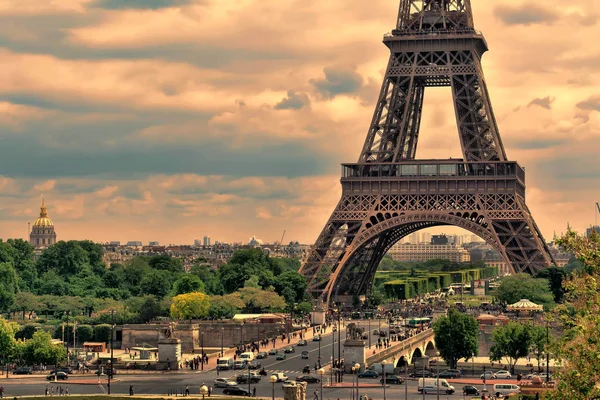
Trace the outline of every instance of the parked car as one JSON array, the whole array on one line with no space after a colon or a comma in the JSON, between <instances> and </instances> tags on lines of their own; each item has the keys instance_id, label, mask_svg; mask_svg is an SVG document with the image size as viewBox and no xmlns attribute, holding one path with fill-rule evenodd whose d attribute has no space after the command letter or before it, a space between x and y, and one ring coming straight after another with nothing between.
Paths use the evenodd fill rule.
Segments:
<instances>
[{"instance_id":1,"label":"parked car","mask_svg":"<svg viewBox=\"0 0 600 400\"><path fill-rule=\"evenodd\" d=\"M512 377L510 373L511 372L505 371L498 371L495 373L497 379L511 379Z\"/></svg>"},{"instance_id":2,"label":"parked car","mask_svg":"<svg viewBox=\"0 0 600 400\"><path fill-rule=\"evenodd\" d=\"M257 359L256 359L254 360L253 360L247 365L248 369L254 370L259 369L260 369L262 365L261 366L261 361Z\"/></svg>"},{"instance_id":3,"label":"parked car","mask_svg":"<svg viewBox=\"0 0 600 400\"><path fill-rule=\"evenodd\" d=\"M317 335L313 337L312 340L313 342L317 342L321 341L321 335Z\"/></svg>"},{"instance_id":4,"label":"parked car","mask_svg":"<svg viewBox=\"0 0 600 400\"><path fill-rule=\"evenodd\" d=\"M259 352L256 357L258 359L263 359L267 358L268 354L269 353L262 351L264 352Z\"/></svg>"},{"instance_id":5,"label":"parked car","mask_svg":"<svg viewBox=\"0 0 600 400\"><path fill-rule=\"evenodd\" d=\"M302 359L308 359L309 357L309 352L305 350L306 351L302 351L301 356Z\"/></svg>"},{"instance_id":6,"label":"parked car","mask_svg":"<svg viewBox=\"0 0 600 400\"><path fill-rule=\"evenodd\" d=\"M309 343L305 340L304 339L300 340L297 344L297 346L307 346L308 344Z\"/></svg>"},{"instance_id":7,"label":"parked car","mask_svg":"<svg viewBox=\"0 0 600 400\"><path fill-rule=\"evenodd\" d=\"M218 378L216 379L215 379L213 384L215 388L226 388L230 386L237 386L237 382L227 378Z\"/></svg>"},{"instance_id":8,"label":"parked car","mask_svg":"<svg viewBox=\"0 0 600 400\"><path fill-rule=\"evenodd\" d=\"M284 353L288 354L291 353L295 353L295 348L292 346L288 346L284 348Z\"/></svg>"},{"instance_id":9,"label":"parked car","mask_svg":"<svg viewBox=\"0 0 600 400\"><path fill-rule=\"evenodd\" d=\"M53 372L45 378L48 380L54 380L56 375L56 379L59 380L67 380L68 378L68 374L64 372L58 371L60 372Z\"/></svg>"},{"instance_id":10,"label":"parked car","mask_svg":"<svg viewBox=\"0 0 600 400\"><path fill-rule=\"evenodd\" d=\"M366 370L358 374L358 378L370 378L375 379L379 377L379 375L376 371L370 370Z\"/></svg>"},{"instance_id":11,"label":"parked car","mask_svg":"<svg viewBox=\"0 0 600 400\"><path fill-rule=\"evenodd\" d=\"M247 367L247 362L243 360L235 360L233 365L234 367L234 369L246 369Z\"/></svg>"},{"instance_id":12,"label":"parked car","mask_svg":"<svg viewBox=\"0 0 600 400\"><path fill-rule=\"evenodd\" d=\"M303 375L296 377L296 381L300 382L313 383L319 383L320 381L320 379L312 376L310 375Z\"/></svg>"},{"instance_id":13,"label":"parked car","mask_svg":"<svg viewBox=\"0 0 600 400\"><path fill-rule=\"evenodd\" d=\"M33 371L31 367L19 367L13 371L13 374L18 375L30 375L34 372Z\"/></svg>"},{"instance_id":14,"label":"parked car","mask_svg":"<svg viewBox=\"0 0 600 400\"><path fill-rule=\"evenodd\" d=\"M404 380L395 375L390 374L386 374L385 379L385 383L388 384L400 384L404 383ZM384 383L383 376L380 380L380 383L382 384Z\"/></svg>"},{"instance_id":15,"label":"parked car","mask_svg":"<svg viewBox=\"0 0 600 400\"><path fill-rule=\"evenodd\" d=\"M243 375L238 375L236 378L236 382L242 384L252 383L256 383L260 382L261 378L260 376L251 374L241 374Z\"/></svg>"},{"instance_id":16,"label":"parked car","mask_svg":"<svg viewBox=\"0 0 600 400\"><path fill-rule=\"evenodd\" d=\"M461 373L455 370L447 370L438 374L438 377L441 378L459 378Z\"/></svg>"},{"instance_id":17,"label":"parked car","mask_svg":"<svg viewBox=\"0 0 600 400\"><path fill-rule=\"evenodd\" d=\"M270 355L277 355L278 352L277 349L273 349L275 348L271 349L270 349L268 353Z\"/></svg>"},{"instance_id":18,"label":"parked car","mask_svg":"<svg viewBox=\"0 0 600 400\"><path fill-rule=\"evenodd\" d=\"M223 394L229 395L242 396L250 396L251 394L248 390L242 387L234 386L228 386L230 387L225 388L223 392Z\"/></svg>"},{"instance_id":19,"label":"parked car","mask_svg":"<svg viewBox=\"0 0 600 400\"><path fill-rule=\"evenodd\" d=\"M414 378L429 378L433 377L433 373L429 371L425 370L426 371L421 370L417 370L409 375L409 377Z\"/></svg>"},{"instance_id":20,"label":"parked car","mask_svg":"<svg viewBox=\"0 0 600 400\"><path fill-rule=\"evenodd\" d=\"M276 359L276 360L280 361L278 360L285 360L286 358L286 354L283 352L281 352L277 354Z\"/></svg>"},{"instance_id":21,"label":"parked car","mask_svg":"<svg viewBox=\"0 0 600 400\"><path fill-rule=\"evenodd\" d=\"M480 379L496 379L496 373L495 373L492 371L486 371L485 373L480 375Z\"/></svg>"},{"instance_id":22,"label":"parked car","mask_svg":"<svg viewBox=\"0 0 600 400\"><path fill-rule=\"evenodd\" d=\"M463 395L479 395L480 393L478 389L474 386L470 385L465 385L467 386L463 386Z\"/></svg>"},{"instance_id":23,"label":"parked car","mask_svg":"<svg viewBox=\"0 0 600 400\"><path fill-rule=\"evenodd\" d=\"M56 369L51 371L50 373L53 373L57 371L59 372L63 372L70 375L71 374L73 374L73 369L70 367L65 366L63 367L59 367Z\"/></svg>"}]
</instances>

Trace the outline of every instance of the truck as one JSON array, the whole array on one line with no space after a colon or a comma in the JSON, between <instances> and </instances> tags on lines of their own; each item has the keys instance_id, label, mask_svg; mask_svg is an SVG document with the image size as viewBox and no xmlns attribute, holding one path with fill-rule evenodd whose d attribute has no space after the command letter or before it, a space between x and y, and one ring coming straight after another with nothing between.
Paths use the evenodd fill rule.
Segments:
<instances>
[{"instance_id":1,"label":"truck","mask_svg":"<svg viewBox=\"0 0 600 400\"><path fill-rule=\"evenodd\" d=\"M445 394L449 395L455 393L455 388L448 383L446 379L432 378L419 378L418 383L418 392L426 394L429 393L435 394L439 392L441 394Z\"/></svg>"},{"instance_id":2,"label":"truck","mask_svg":"<svg viewBox=\"0 0 600 400\"><path fill-rule=\"evenodd\" d=\"M216 368L219 370L228 370L233 368L234 362L233 358L229 357L223 357L217 359L217 364Z\"/></svg>"},{"instance_id":3,"label":"truck","mask_svg":"<svg viewBox=\"0 0 600 400\"><path fill-rule=\"evenodd\" d=\"M390 375L395 373L394 372L394 366L392 363L386 364L385 365L381 363L374 363L367 369L372 370L373 370L378 373L378 374L383 375L384 365L385 367L385 373Z\"/></svg>"}]
</instances>

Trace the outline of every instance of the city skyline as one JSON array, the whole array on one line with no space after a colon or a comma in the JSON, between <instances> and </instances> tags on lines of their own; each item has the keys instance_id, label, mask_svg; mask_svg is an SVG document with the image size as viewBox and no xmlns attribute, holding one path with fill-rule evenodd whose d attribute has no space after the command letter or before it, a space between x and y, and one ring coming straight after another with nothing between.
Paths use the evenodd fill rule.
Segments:
<instances>
[{"instance_id":1,"label":"city skyline","mask_svg":"<svg viewBox=\"0 0 600 400\"><path fill-rule=\"evenodd\" d=\"M36 14L18 1L9 1L0 11L5 26L0 32L5 63L1 68L15 79L0 85L0 139L0 237L25 237L28 222L36 219L42 192L61 239L132 240L187 243L201 237L200 231L233 243L255 235L272 243L286 229L288 238L312 244L339 198L339 163L356 161L372 114L388 52L379 39L393 27L397 3L379 0L374 4L343 0L316 5L267 4L250 1L238 6L227 2L171 1L72 0L50 6L39 0ZM594 185L600 173L593 160L598 147L600 101L594 86L597 82L597 54L577 50L593 49L593 32L598 32L597 17L588 13L583 0L573 2L565 12L556 0L541 6L505 0L494 4L473 0L477 29L484 32L491 50L482 60L507 155L527 169L528 205L548 242L554 232L564 232L568 223L581 233L594 222ZM427 92L419 158L460 157L449 89Z\"/></svg>"}]
</instances>

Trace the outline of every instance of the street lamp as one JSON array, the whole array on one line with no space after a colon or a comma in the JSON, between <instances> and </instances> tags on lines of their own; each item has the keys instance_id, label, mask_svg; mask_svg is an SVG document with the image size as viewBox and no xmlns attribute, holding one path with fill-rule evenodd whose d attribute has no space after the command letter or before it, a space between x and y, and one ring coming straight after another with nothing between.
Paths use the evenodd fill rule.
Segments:
<instances>
[{"instance_id":1,"label":"street lamp","mask_svg":"<svg viewBox=\"0 0 600 400\"><path fill-rule=\"evenodd\" d=\"M113 340L115 324L114 319L115 310L114 309L110 311L111 315L112 324L111 328L110 345L111 350L110 357L110 369L108 375L108 395L112 394L111 393L111 381L113 374L114 365L113 364L113 351L114 349Z\"/></svg>"},{"instance_id":2,"label":"street lamp","mask_svg":"<svg viewBox=\"0 0 600 400\"><path fill-rule=\"evenodd\" d=\"M224 327L221 327L221 357L224 357Z\"/></svg>"},{"instance_id":3,"label":"street lamp","mask_svg":"<svg viewBox=\"0 0 600 400\"><path fill-rule=\"evenodd\" d=\"M353 400L355 399L354 384L354 379L352 379L352 398ZM354 374L356 370L355 366L351 366L353 367L351 369L353 374ZM356 400L358 400L357 398ZM358 378L357 379L358 381Z\"/></svg>"},{"instance_id":4,"label":"street lamp","mask_svg":"<svg viewBox=\"0 0 600 400\"><path fill-rule=\"evenodd\" d=\"M275 400L275 384L277 381L277 377L273 375L271 375L269 379L269 380L272 384L272 400Z\"/></svg>"},{"instance_id":5,"label":"street lamp","mask_svg":"<svg viewBox=\"0 0 600 400\"><path fill-rule=\"evenodd\" d=\"M204 369L204 339L203 341L204 336L204 332L202 330L201 335L201 371L205 370Z\"/></svg>"},{"instance_id":6,"label":"street lamp","mask_svg":"<svg viewBox=\"0 0 600 400\"><path fill-rule=\"evenodd\" d=\"M436 379L437 391L436 389L437 395L437 400L439 400L440 399L439 394L440 396L439 389L439 362L436 362L437 374L436 373L437 381ZM436 357L439 358L440 353L438 352L436 352Z\"/></svg>"},{"instance_id":7,"label":"street lamp","mask_svg":"<svg viewBox=\"0 0 600 400\"><path fill-rule=\"evenodd\" d=\"M65 341L66 339L66 344L67 364L67 368L69 365L69 317L71 313L68 309L67 311L64 311L64 316L65 314L67 321L66 330Z\"/></svg>"},{"instance_id":8,"label":"street lamp","mask_svg":"<svg viewBox=\"0 0 600 400\"><path fill-rule=\"evenodd\" d=\"M202 395L202 399L204 399L206 394L208 394L209 391L206 385L204 383L200 388L199 390L201 395Z\"/></svg>"},{"instance_id":9,"label":"street lamp","mask_svg":"<svg viewBox=\"0 0 600 400\"><path fill-rule=\"evenodd\" d=\"M549 364L550 360L549 355L549 324L547 320L546 323L546 383L550 382L549 381Z\"/></svg>"},{"instance_id":10,"label":"street lamp","mask_svg":"<svg viewBox=\"0 0 600 400\"><path fill-rule=\"evenodd\" d=\"M358 376L361 367L359 363L356 363L354 366L355 371L356 369L356 400L360 399L359 398L359 385Z\"/></svg>"},{"instance_id":11,"label":"street lamp","mask_svg":"<svg viewBox=\"0 0 600 400\"><path fill-rule=\"evenodd\" d=\"M320 376L320 388L321 400L323 400L323 376L325 372L326 371L322 368L321 368L317 371Z\"/></svg>"},{"instance_id":12,"label":"street lamp","mask_svg":"<svg viewBox=\"0 0 600 400\"><path fill-rule=\"evenodd\" d=\"M383 400L386 400L386 366L387 362L388 361L384 360L380 363L382 364L383 380Z\"/></svg>"}]
</instances>

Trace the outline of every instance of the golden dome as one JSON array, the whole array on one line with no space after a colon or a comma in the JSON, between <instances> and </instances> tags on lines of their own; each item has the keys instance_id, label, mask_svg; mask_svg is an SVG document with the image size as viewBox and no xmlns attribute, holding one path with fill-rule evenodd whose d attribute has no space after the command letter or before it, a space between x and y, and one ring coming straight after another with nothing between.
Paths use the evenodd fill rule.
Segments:
<instances>
[{"instance_id":1,"label":"golden dome","mask_svg":"<svg viewBox=\"0 0 600 400\"><path fill-rule=\"evenodd\" d=\"M53 223L51 219L47 217L47 211L45 205L44 198L42 198L42 203L40 213L40 217L35 220L33 224L34 227L46 228L53 227Z\"/></svg>"}]
</instances>

